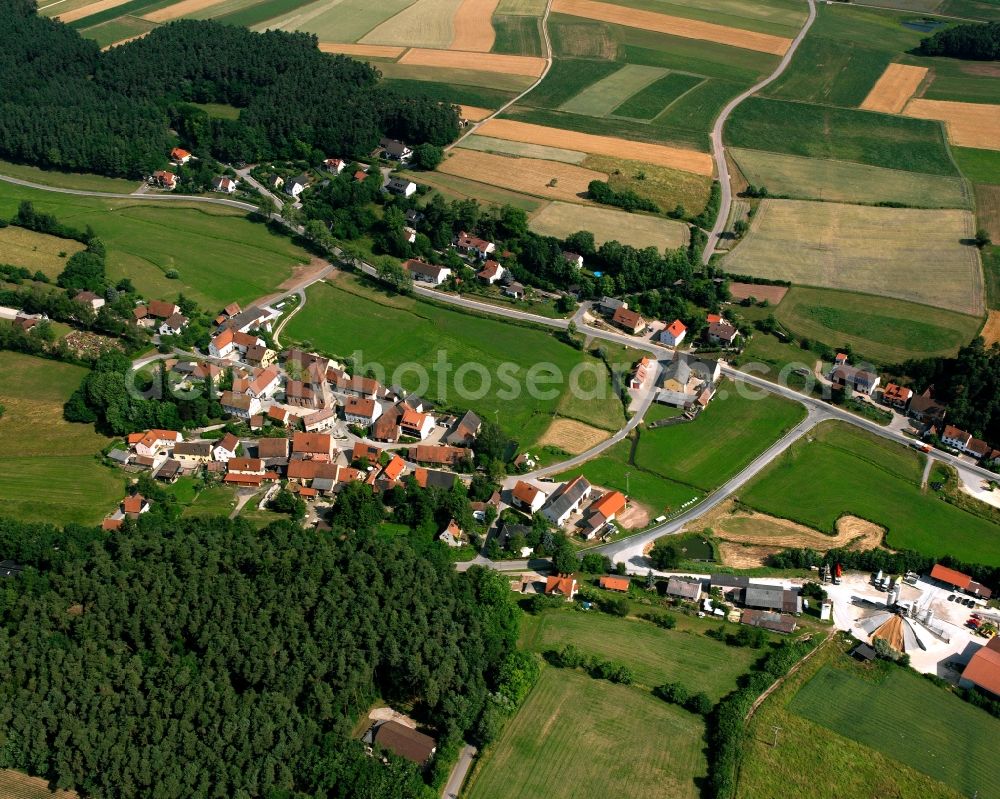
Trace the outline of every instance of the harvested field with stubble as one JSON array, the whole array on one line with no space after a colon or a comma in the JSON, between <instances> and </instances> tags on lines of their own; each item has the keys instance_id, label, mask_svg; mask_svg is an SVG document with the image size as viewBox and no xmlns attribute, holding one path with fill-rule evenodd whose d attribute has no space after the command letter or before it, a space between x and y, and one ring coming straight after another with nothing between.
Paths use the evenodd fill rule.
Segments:
<instances>
[{"instance_id":1,"label":"harvested field with stubble","mask_svg":"<svg viewBox=\"0 0 1000 799\"><path fill-rule=\"evenodd\" d=\"M56 15L57 19L66 24L85 18L94 14L112 9L125 4L131 0L96 0L98 1L75 9L69 10L62 14Z\"/></svg>"},{"instance_id":2,"label":"harvested field with stubble","mask_svg":"<svg viewBox=\"0 0 1000 799\"><path fill-rule=\"evenodd\" d=\"M450 45L451 49L468 51L489 52L494 47L495 33L491 20L496 10L499 0L463 0L453 19L454 37Z\"/></svg>"},{"instance_id":3,"label":"harvested field with stubble","mask_svg":"<svg viewBox=\"0 0 1000 799\"><path fill-rule=\"evenodd\" d=\"M712 42L782 56L789 48L791 40L787 38L720 25L713 23L673 16L590 0L554 0L552 7L553 12L687 38Z\"/></svg>"},{"instance_id":4,"label":"harvested field with stubble","mask_svg":"<svg viewBox=\"0 0 1000 799\"><path fill-rule=\"evenodd\" d=\"M979 226L985 228L994 243L1000 243L1000 185L977 184L974 188L976 201L977 215Z\"/></svg>"},{"instance_id":5,"label":"harvested field with stubble","mask_svg":"<svg viewBox=\"0 0 1000 799\"><path fill-rule=\"evenodd\" d=\"M981 103L956 102L916 98L910 101L903 112L905 116L924 119L938 120L944 122L949 141L958 146L994 150L1000 150L1000 105Z\"/></svg>"},{"instance_id":6,"label":"harvested field with stubble","mask_svg":"<svg viewBox=\"0 0 1000 799\"><path fill-rule=\"evenodd\" d=\"M580 230L587 230L593 234L598 245L607 241L616 240L639 248L651 246L660 250L677 248L687 244L689 235L687 226L674 220L639 214L632 214L618 210L595 206L585 206L553 201L531 219L530 227L538 233L562 238Z\"/></svg>"},{"instance_id":7,"label":"harvested field with stubble","mask_svg":"<svg viewBox=\"0 0 1000 799\"><path fill-rule=\"evenodd\" d=\"M582 164L588 157L587 153L561 148L530 144L474 134L467 137L461 141L461 147L465 149L484 151L552 161L558 161L571 164Z\"/></svg>"},{"instance_id":8,"label":"harvested field with stubble","mask_svg":"<svg viewBox=\"0 0 1000 799\"><path fill-rule=\"evenodd\" d=\"M79 799L79 795L75 791L55 790L49 790L48 781L42 778L34 777L12 769L0 770L0 796L4 799Z\"/></svg>"},{"instance_id":9,"label":"harvested field with stubble","mask_svg":"<svg viewBox=\"0 0 1000 799\"><path fill-rule=\"evenodd\" d=\"M463 118L473 122L478 122L484 119L494 112L490 109L467 105L460 105L460 113Z\"/></svg>"},{"instance_id":10,"label":"harvested field with stubble","mask_svg":"<svg viewBox=\"0 0 1000 799\"><path fill-rule=\"evenodd\" d=\"M456 50L439 50L413 47L399 60L399 64L450 69L463 69L531 77L539 77L544 69L545 63L544 59L534 57L486 53L465 52Z\"/></svg>"},{"instance_id":11,"label":"harvested field with stubble","mask_svg":"<svg viewBox=\"0 0 1000 799\"><path fill-rule=\"evenodd\" d=\"M916 207L970 208L970 200L964 181L960 178L890 169L847 161L813 158L754 150L731 148L730 152L747 181L758 186L766 186L771 195L839 202L871 203L894 202Z\"/></svg>"},{"instance_id":12,"label":"harvested field with stubble","mask_svg":"<svg viewBox=\"0 0 1000 799\"><path fill-rule=\"evenodd\" d=\"M972 237L976 225L969 211L880 208L842 204L769 199L761 202L750 231L723 263L729 273L786 280L802 285L840 289L887 296L977 316L984 314L983 281L976 248L962 242Z\"/></svg>"},{"instance_id":13,"label":"harvested field with stubble","mask_svg":"<svg viewBox=\"0 0 1000 799\"><path fill-rule=\"evenodd\" d=\"M609 431L599 429L572 419L556 419L538 441L536 447L549 446L556 447L572 455L577 455L593 447L611 436Z\"/></svg>"},{"instance_id":14,"label":"harvested field with stubble","mask_svg":"<svg viewBox=\"0 0 1000 799\"><path fill-rule=\"evenodd\" d=\"M455 35L453 19L463 0L419 0L380 24L359 40L362 44L380 44L432 48L448 48Z\"/></svg>"},{"instance_id":15,"label":"harvested field with stubble","mask_svg":"<svg viewBox=\"0 0 1000 799\"><path fill-rule=\"evenodd\" d=\"M359 58L367 57L397 59L407 51L405 47L382 45L371 45L328 42L319 42L319 48L322 52L334 54L341 54Z\"/></svg>"},{"instance_id":16,"label":"harvested field with stubble","mask_svg":"<svg viewBox=\"0 0 1000 799\"><path fill-rule=\"evenodd\" d=\"M501 155L473 150L454 149L439 167L437 171L472 179L488 184L547 198L574 201L585 201L590 181L607 179L607 175L575 165L558 162Z\"/></svg>"},{"instance_id":17,"label":"harvested field with stubble","mask_svg":"<svg viewBox=\"0 0 1000 799\"><path fill-rule=\"evenodd\" d=\"M479 133L497 138L577 150L593 154L604 155L655 164L701 175L711 176L713 172L713 161L709 154L671 146L632 141L611 137L557 129L545 126L505 119L491 119L480 128Z\"/></svg>"},{"instance_id":18,"label":"harvested field with stubble","mask_svg":"<svg viewBox=\"0 0 1000 799\"><path fill-rule=\"evenodd\" d=\"M901 112L909 99L913 96L928 72L927 68L893 63L888 65L883 73L860 106L864 110L875 111L884 113L897 114Z\"/></svg>"},{"instance_id":19,"label":"harvested field with stubble","mask_svg":"<svg viewBox=\"0 0 1000 799\"><path fill-rule=\"evenodd\" d=\"M141 16L145 19L152 22L164 22L180 18L206 9L219 4L225 0L181 0L181 1Z\"/></svg>"}]
</instances>

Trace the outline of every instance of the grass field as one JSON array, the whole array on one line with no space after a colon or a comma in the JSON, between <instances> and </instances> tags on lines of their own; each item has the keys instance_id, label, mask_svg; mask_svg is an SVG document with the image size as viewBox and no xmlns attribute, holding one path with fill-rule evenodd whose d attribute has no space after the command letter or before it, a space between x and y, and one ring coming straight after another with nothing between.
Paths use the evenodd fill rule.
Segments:
<instances>
[{"instance_id":1,"label":"grass field","mask_svg":"<svg viewBox=\"0 0 1000 799\"><path fill-rule=\"evenodd\" d=\"M607 116L626 100L666 74L665 69L631 64L622 67L610 75L592 84L561 105L558 110L574 113L600 117Z\"/></svg>"},{"instance_id":2,"label":"grass field","mask_svg":"<svg viewBox=\"0 0 1000 799\"><path fill-rule=\"evenodd\" d=\"M89 224L108 247L108 275L113 281L128 276L140 291L154 298L174 298L181 292L211 310L235 301L245 303L266 294L291 275L294 266L308 262L308 255L285 237L269 232L265 226L249 222L240 210L205 204L159 204L137 200L114 200L59 194L0 183L0 214L11 216L22 198L32 200L39 211L53 214L62 222L82 229ZM166 271L177 270L179 279L167 279Z\"/></svg>"},{"instance_id":3,"label":"grass field","mask_svg":"<svg viewBox=\"0 0 1000 799\"><path fill-rule=\"evenodd\" d=\"M124 474L98 464L94 456L109 442L89 425L67 423L62 418L62 406L88 372L84 368L10 352L0 352L0 402L6 409L0 420L0 514L31 521L46 521L61 525L73 522L88 524L98 523L122 497L124 490Z\"/></svg>"},{"instance_id":4,"label":"grass field","mask_svg":"<svg viewBox=\"0 0 1000 799\"><path fill-rule=\"evenodd\" d=\"M543 51L538 20L533 17L518 15L495 15L492 20L495 31L495 39L492 52L535 56L543 56Z\"/></svg>"},{"instance_id":5,"label":"grass field","mask_svg":"<svg viewBox=\"0 0 1000 799\"><path fill-rule=\"evenodd\" d=\"M833 532L835 520L843 513L853 513L887 528L886 544L890 547L912 549L932 557L949 554L964 562L1000 565L1000 528L921 491L922 457L915 452L844 423L829 422L814 428L808 440L800 440L741 492L740 500L763 512L791 519L823 531Z\"/></svg>"},{"instance_id":6,"label":"grass field","mask_svg":"<svg viewBox=\"0 0 1000 799\"><path fill-rule=\"evenodd\" d=\"M704 77L678 72L669 72L629 98L613 109L613 115L640 120L652 120L667 109L672 103L703 82Z\"/></svg>"},{"instance_id":7,"label":"grass field","mask_svg":"<svg viewBox=\"0 0 1000 799\"><path fill-rule=\"evenodd\" d=\"M319 283L308 289L309 303L288 323L285 335L334 355L345 355L360 350L367 365L380 364L387 370L386 379L454 407L472 408L488 419L498 409L501 426L524 446L530 446L543 432L562 403L566 384L559 386L552 397L534 398L526 393L525 370L537 363L553 363L566 379L577 363L587 362L589 373L581 376L580 385L584 390L607 384L606 397L574 405L578 420L605 427L609 413L619 413L620 401L613 394L602 363L557 341L551 334L498 320L461 313L416 299L385 295L344 275L335 284ZM456 370L469 364L481 364L488 372L491 385L480 397L483 382L476 370L463 379L468 391L458 392ZM496 370L502 363L513 363L521 395L513 402ZM408 364L420 364L428 370L429 384L421 386L413 370L400 373L398 380L391 377L399 365ZM433 368L439 357L450 372Z\"/></svg>"},{"instance_id":8,"label":"grass field","mask_svg":"<svg viewBox=\"0 0 1000 799\"><path fill-rule=\"evenodd\" d=\"M563 238L580 230L587 230L593 233L598 244L613 240L639 247L653 246L659 250L674 248L685 245L689 236L687 226L674 220L639 214L630 214L623 211L594 206L581 206L570 203L554 202L545 207L531 219L530 227L538 233Z\"/></svg>"},{"instance_id":9,"label":"grass field","mask_svg":"<svg viewBox=\"0 0 1000 799\"><path fill-rule=\"evenodd\" d=\"M568 480L582 474L594 485L619 490L628 495L630 499L643 505L649 512L651 518L672 512L688 501L701 498L704 492L665 478L660 475L640 469L628 461L632 443L629 439L615 445L607 450L599 457L591 460L582 466L555 476L560 480Z\"/></svg>"},{"instance_id":10,"label":"grass field","mask_svg":"<svg viewBox=\"0 0 1000 799\"><path fill-rule=\"evenodd\" d=\"M517 715L506 724L501 735L477 766L463 795L473 799L504 799L514 796L544 796L548 799L574 799L585 796L601 796L608 792L622 799L641 799L653 795L665 795L679 799L698 799L696 781L704 776L707 766L702 750L703 722L697 717L656 698L646 691L592 679L583 673L544 667L540 678Z\"/></svg>"},{"instance_id":11,"label":"grass field","mask_svg":"<svg viewBox=\"0 0 1000 799\"><path fill-rule=\"evenodd\" d=\"M874 748L838 734L791 711L788 706L799 690L832 661L845 669L844 652L851 646L838 643L825 646L792 676L760 707L750 723L740 770L736 796L741 799L788 795L807 796L816 790L819 780L829 795L849 799L867 799L872 796L893 797L937 797L941 799L959 799L967 794L956 791ZM898 717L895 711L880 716L865 710L865 716L882 725L884 733ZM920 722L918 729L923 729L927 719L936 717L937 705L935 701L933 713ZM921 680L932 691L940 690ZM917 696L925 696L922 689Z\"/></svg>"},{"instance_id":12,"label":"grass field","mask_svg":"<svg viewBox=\"0 0 1000 799\"><path fill-rule=\"evenodd\" d=\"M995 65L954 59L932 58L917 58L909 55L906 59L930 69L931 82L920 95L926 99L958 101L976 103L1000 103L1000 83Z\"/></svg>"},{"instance_id":13,"label":"grass field","mask_svg":"<svg viewBox=\"0 0 1000 799\"><path fill-rule=\"evenodd\" d=\"M683 2L663 0L619 0L619 4L635 8L655 11L666 14L709 22L730 27L788 37L795 36L804 21L805 15L801 5L787 0L768 0L764 2L741 2L737 0L687 0Z\"/></svg>"},{"instance_id":14,"label":"grass field","mask_svg":"<svg viewBox=\"0 0 1000 799\"><path fill-rule=\"evenodd\" d=\"M805 410L797 403L770 395L752 399L741 396L735 384L725 380L718 394L705 411L693 422L642 432L636 455L636 465L669 478L705 490L713 489L740 471L769 446L804 418Z\"/></svg>"},{"instance_id":15,"label":"grass field","mask_svg":"<svg viewBox=\"0 0 1000 799\"><path fill-rule=\"evenodd\" d=\"M887 296L978 316L984 309L979 258L976 249L963 241L971 239L976 223L968 211L881 208L790 200L764 200L760 205L749 232L723 262L730 273L788 280L798 284L857 291Z\"/></svg>"},{"instance_id":16,"label":"grass field","mask_svg":"<svg viewBox=\"0 0 1000 799\"><path fill-rule=\"evenodd\" d=\"M837 349L848 343L855 353L879 363L892 364L912 359L953 356L959 347L969 342L978 333L980 318L938 309L931 311L927 306L891 299L887 297L796 286L791 289L782 301L773 311L778 321L797 336L819 341ZM799 356L808 361L806 352Z\"/></svg>"},{"instance_id":17,"label":"grass field","mask_svg":"<svg viewBox=\"0 0 1000 799\"><path fill-rule=\"evenodd\" d=\"M759 97L753 97L738 106L728 121L725 133L727 143L738 148L764 150L808 157L850 161L888 168L938 175L955 175L955 168L949 156L941 125L934 122L860 111Z\"/></svg>"},{"instance_id":18,"label":"grass field","mask_svg":"<svg viewBox=\"0 0 1000 799\"><path fill-rule=\"evenodd\" d=\"M977 211L977 218L979 226L985 228L994 242L1000 242L1000 186L980 184L975 186L975 191Z\"/></svg>"},{"instance_id":19,"label":"grass field","mask_svg":"<svg viewBox=\"0 0 1000 799\"><path fill-rule=\"evenodd\" d=\"M34 272L39 271L54 279L62 272L69 257L86 248L82 243L44 234L13 226L0 228L0 263L24 267Z\"/></svg>"},{"instance_id":20,"label":"grass field","mask_svg":"<svg viewBox=\"0 0 1000 799\"><path fill-rule=\"evenodd\" d=\"M199 493L192 503L187 505L182 512L183 518L197 518L209 516L228 516L235 505L235 490L229 485L217 485L205 489Z\"/></svg>"},{"instance_id":21,"label":"grass field","mask_svg":"<svg viewBox=\"0 0 1000 799\"><path fill-rule=\"evenodd\" d=\"M0 175L13 177L41 185L89 191L115 193L131 193L139 187L139 182L81 173L69 173L45 170L32 166L17 164L0 160Z\"/></svg>"},{"instance_id":22,"label":"grass field","mask_svg":"<svg viewBox=\"0 0 1000 799\"><path fill-rule=\"evenodd\" d=\"M952 152L961 172L975 183L1000 184L1000 152L995 151L970 148L953 147Z\"/></svg>"},{"instance_id":23,"label":"grass field","mask_svg":"<svg viewBox=\"0 0 1000 799\"><path fill-rule=\"evenodd\" d=\"M321 42L357 42L373 29L411 5L414 0L383 0L377 4L360 0L343 0L337 4L325 0L321 1L296 10L283 18L270 20L266 26L290 30L302 30L316 34Z\"/></svg>"},{"instance_id":24,"label":"grass field","mask_svg":"<svg viewBox=\"0 0 1000 799\"><path fill-rule=\"evenodd\" d=\"M431 173L423 172L401 173L421 183L431 186L449 199L475 199L485 205L500 205L509 204L532 213L545 205L546 201L539 198L484 184L465 178L438 172Z\"/></svg>"},{"instance_id":25,"label":"grass field","mask_svg":"<svg viewBox=\"0 0 1000 799\"><path fill-rule=\"evenodd\" d=\"M837 202L875 203L886 202L900 203L913 207L938 208L970 208L970 202L965 185L960 178L923 174L850 162L819 159L756 150L732 149L731 153L749 183L766 186L770 194L806 199L816 199Z\"/></svg>"},{"instance_id":26,"label":"grass field","mask_svg":"<svg viewBox=\"0 0 1000 799\"><path fill-rule=\"evenodd\" d=\"M996 741L1000 731L1000 721L908 670L892 667L881 680L861 676L861 670L848 663L842 669L828 663L795 696L788 705L790 711L884 754L947 784L965 796L1000 797L1000 774L994 766Z\"/></svg>"},{"instance_id":27,"label":"grass field","mask_svg":"<svg viewBox=\"0 0 1000 799\"><path fill-rule=\"evenodd\" d=\"M690 214L701 213L708 200L712 181L709 177L677 169L602 155L589 155L582 165L609 174L608 181L612 188L618 191L630 190L655 202L665 213L680 205Z\"/></svg>"},{"instance_id":28,"label":"grass field","mask_svg":"<svg viewBox=\"0 0 1000 799\"><path fill-rule=\"evenodd\" d=\"M415 47L446 48L450 45L455 33L452 22L455 13L463 0L417 0L414 3L372 29L369 33L359 40L364 44L385 44Z\"/></svg>"},{"instance_id":29,"label":"grass field","mask_svg":"<svg viewBox=\"0 0 1000 799\"><path fill-rule=\"evenodd\" d=\"M384 83L404 89L409 93L418 93L445 102L491 108L498 108L512 98L513 94L507 91L484 87L459 85L430 81L425 81L406 78L402 79L386 79Z\"/></svg>"},{"instance_id":30,"label":"grass field","mask_svg":"<svg viewBox=\"0 0 1000 799\"><path fill-rule=\"evenodd\" d=\"M414 80L423 83L442 83L456 86L456 88L468 86L509 93L513 95L526 89L535 81L530 75L504 74L494 71L386 62L379 62L378 68L386 78L396 81L401 80ZM451 102L461 102L456 91L456 99Z\"/></svg>"}]
</instances>

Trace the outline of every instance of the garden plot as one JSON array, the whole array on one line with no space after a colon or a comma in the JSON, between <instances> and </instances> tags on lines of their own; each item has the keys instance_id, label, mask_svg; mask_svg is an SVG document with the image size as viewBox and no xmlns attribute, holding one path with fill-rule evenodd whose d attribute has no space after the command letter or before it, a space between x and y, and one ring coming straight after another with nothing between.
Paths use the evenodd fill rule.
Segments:
<instances>
[{"instance_id":1,"label":"garden plot","mask_svg":"<svg viewBox=\"0 0 1000 799\"><path fill-rule=\"evenodd\" d=\"M765 200L759 207L750 232L724 261L727 272L786 280L805 285L858 291L916 302L978 316L984 313L982 276L977 251L967 243L975 228L973 216L968 211L878 208L832 203L815 203L791 200Z\"/></svg>"}]
</instances>

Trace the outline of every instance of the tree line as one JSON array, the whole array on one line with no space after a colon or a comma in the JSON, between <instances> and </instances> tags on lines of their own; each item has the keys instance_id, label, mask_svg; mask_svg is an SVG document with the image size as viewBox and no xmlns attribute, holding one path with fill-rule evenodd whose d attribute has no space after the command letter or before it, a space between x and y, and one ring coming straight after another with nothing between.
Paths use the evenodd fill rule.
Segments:
<instances>
[{"instance_id":1,"label":"tree line","mask_svg":"<svg viewBox=\"0 0 1000 799\"><path fill-rule=\"evenodd\" d=\"M931 56L944 56L972 60L1000 60L1000 22L962 24L941 30L921 41L919 48L921 54Z\"/></svg>"},{"instance_id":2,"label":"tree line","mask_svg":"<svg viewBox=\"0 0 1000 799\"><path fill-rule=\"evenodd\" d=\"M266 158L314 158L316 154L361 155L369 153L383 134L438 145L449 143L458 133L458 109L415 92L401 92L382 83L377 69L349 58L320 53L315 35L270 30L262 33L210 21L180 20L157 28L146 37L104 52L68 25L38 15L33 4L20 0L0 0L0 38L6 44L0 55L0 157L48 168L137 177L159 168L173 143L169 128L177 130L188 150L228 161L251 161ZM213 119L196 104L224 103L240 108L239 119Z\"/></svg>"},{"instance_id":3,"label":"tree line","mask_svg":"<svg viewBox=\"0 0 1000 799\"><path fill-rule=\"evenodd\" d=\"M526 694L538 670L533 658L515 651L519 618L504 577L476 567L464 574L421 557L404 543L383 541L367 533L339 528L323 534L283 520L258 533L245 521L221 518L178 520L150 512L109 537L93 527L64 528L0 519L0 555L27 566L21 576L0 585L0 768L18 768L89 795L107 797L251 797L430 797L450 764L445 757L425 776L412 764L390 756L388 765L366 756L350 730L376 697L403 706L434 731L441 752L452 752L465 735L482 744Z\"/></svg>"}]
</instances>

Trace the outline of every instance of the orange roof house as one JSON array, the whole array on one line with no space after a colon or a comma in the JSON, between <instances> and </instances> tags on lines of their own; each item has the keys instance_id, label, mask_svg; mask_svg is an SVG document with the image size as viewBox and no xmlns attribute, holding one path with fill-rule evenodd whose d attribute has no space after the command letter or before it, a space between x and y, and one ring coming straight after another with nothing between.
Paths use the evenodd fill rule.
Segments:
<instances>
[{"instance_id":1,"label":"orange roof house","mask_svg":"<svg viewBox=\"0 0 1000 799\"><path fill-rule=\"evenodd\" d=\"M602 514L608 520L612 520L615 516L626 508L627 504L627 499L625 495L618 491L610 491L605 494L590 507L593 512Z\"/></svg>"},{"instance_id":2,"label":"orange roof house","mask_svg":"<svg viewBox=\"0 0 1000 799\"><path fill-rule=\"evenodd\" d=\"M676 319L661 332L660 337L661 342L670 346L678 346L685 337L687 328L679 319Z\"/></svg>"},{"instance_id":3,"label":"orange roof house","mask_svg":"<svg viewBox=\"0 0 1000 799\"><path fill-rule=\"evenodd\" d=\"M965 687L975 686L991 694L995 697L1000 697L1000 637L994 637L984 646L977 650L965 668L960 679L960 686Z\"/></svg>"},{"instance_id":4,"label":"orange roof house","mask_svg":"<svg viewBox=\"0 0 1000 799\"><path fill-rule=\"evenodd\" d=\"M599 582L599 586L603 589L625 592L629 591L630 581L627 577L613 576L602 576Z\"/></svg>"},{"instance_id":5,"label":"orange roof house","mask_svg":"<svg viewBox=\"0 0 1000 799\"><path fill-rule=\"evenodd\" d=\"M397 480L402 474L406 467L405 461L396 454L385 467L383 471L383 476L390 480Z\"/></svg>"},{"instance_id":6,"label":"orange roof house","mask_svg":"<svg viewBox=\"0 0 1000 799\"><path fill-rule=\"evenodd\" d=\"M515 505L525 509L532 513L539 509L544 503L547 498L546 493L536 486L520 479L516 484L513 490L512 495Z\"/></svg>"},{"instance_id":7,"label":"orange roof house","mask_svg":"<svg viewBox=\"0 0 1000 799\"><path fill-rule=\"evenodd\" d=\"M565 596L568 602L572 599L578 591L576 579L570 575L553 575L546 578L545 594L557 596Z\"/></svg>"},{"instance_id":8,"label":"orange roof house","mask_svg":"<svg viewBox=\"0 0 1000 799\"><path fill-rule=\"evenodd\" d=\"M175 162L183 164L187 162L191 157L191 153L179 147L174 147L170 153L170 159Z\"/></svg>"}]
</instances>

